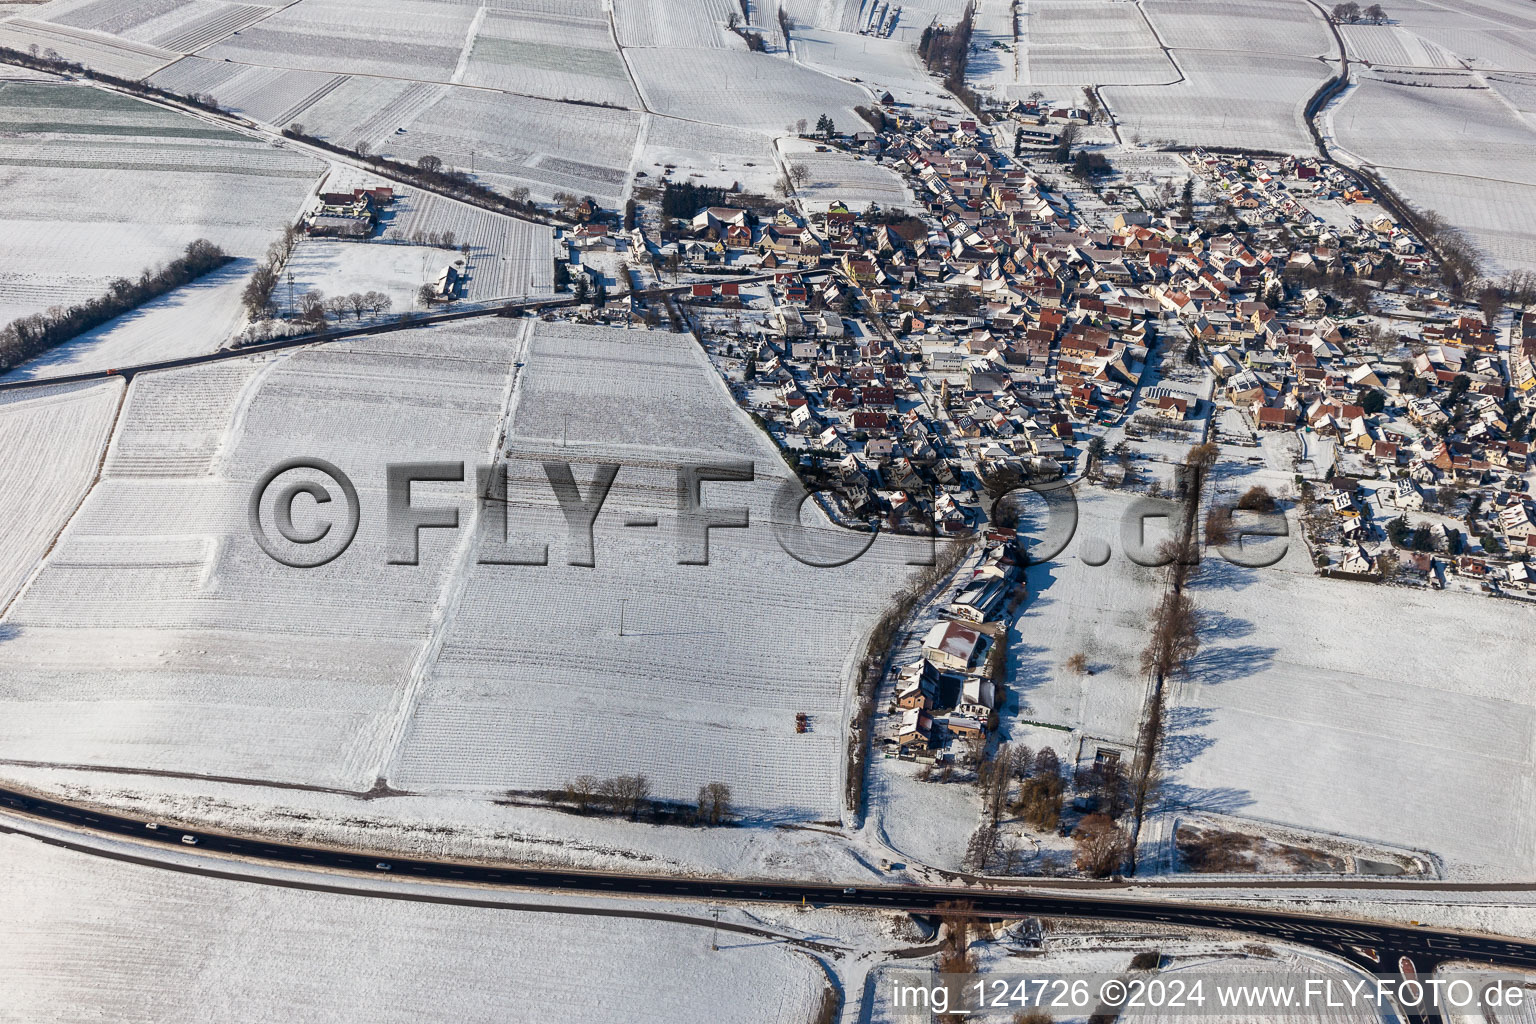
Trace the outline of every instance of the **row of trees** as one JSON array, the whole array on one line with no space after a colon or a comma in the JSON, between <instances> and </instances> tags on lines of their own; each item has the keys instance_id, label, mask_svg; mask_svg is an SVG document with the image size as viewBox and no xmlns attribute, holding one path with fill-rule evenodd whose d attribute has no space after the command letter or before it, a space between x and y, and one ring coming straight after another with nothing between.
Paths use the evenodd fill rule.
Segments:
<instances>
[{"instance_id":1,"label":"row of trees","mask_svg":"<svg viewBox=\"0 0 1536 1024\"><path fill-rule=\"evenodd\" d=\"M559 793L559 799L570 808L582 814L603 813L635 820L651 805L649 780L644 774L622 775L603 779L584 774L566 783ZM716 826L728 823L733 815L731 789L724 782L710 782L700 788L694 812L695 820L702 824Z\"/></svg>"},{"instance_id":2,"label":"row of trees","mask_svg":"<svg viewBox=\"0 0 1536 1024\"><path fill-rule=\"evenodd\" d=\"M121 277L110 282L104 295L68 307L56 306L44 312L22 317L0 329L0 368L8 369L84 332L94 329L148 301L163 295L231 262L232 257L208 239L197 239L186 246L181 257L160 266L145 269L137 279Z\"/></svg>"},{"instance_id":3,"label":"row of trees","mask_svg":"<svg viewBox=\"0 0 1536 1024\"><path fill-rule=\"evenodd\" d=\"M295 226L289 224L277 241L270 245L263 261L253 272L242 294L242 302L252 320L269 319L277 312L272 296L278 282L281 270L293 254L301 235Z\"/></svg>"},{"instance_id":4,"label":"row of trees","mask_svg":"<svg viewBox=\"0 0 1536 1024\"><path fill-rule=\"evenodd\" d=\"M1388 16L1380 4L1371 4L1364 8L1351 0L1351 2L1338 3L1332 8L1331 17L1336 23L1355 24L1368 21L1372 24L1379 25L1384 23L1388 20Z\"/></svg>"},{"instance_id":5,"label":"row of trees","mask_svg":"<svg viewBox=\"0 0 1536 1024\"><path fill-rule=\"evenodd\" d=\"M969 0L955 28L931 25L924 29L919 44L919 55L930 72L941 76L946 87L974 111L979 108L979 96L966 84L965 75L969 57L974 26L975 7L974 0Z\"/></svg>"},{"instance_id":6,"label":"row of trees","mask_svg":"<svg viewBox=\"0 0 1536 1024\"><path fill-rule=\"evenodd\" d=\"M364 314L375 315L390 311L392 300L388 295L378 291L358 292L327 297L319 289L310 289L299 296L296 302L298 319L314 327L323 327L330 316L341 320L349 313L359 322Z\"/></svg>"}]
</instances>

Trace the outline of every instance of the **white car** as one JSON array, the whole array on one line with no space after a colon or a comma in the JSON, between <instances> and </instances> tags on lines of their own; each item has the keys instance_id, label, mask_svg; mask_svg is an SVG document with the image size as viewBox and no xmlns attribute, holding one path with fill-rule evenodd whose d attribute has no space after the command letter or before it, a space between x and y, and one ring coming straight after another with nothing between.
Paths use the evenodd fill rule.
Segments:
<instances>
[{"instance_id":1,"label":"white car","mask_svg":"<svg viewBox=\"0 0 1536 1024\"><path fill-rule=\"evenodd\" d=\"M189 834L184 834L181 838L181 843L188 845L198 845L198 838Z\"/></svg>"}]
</instances>

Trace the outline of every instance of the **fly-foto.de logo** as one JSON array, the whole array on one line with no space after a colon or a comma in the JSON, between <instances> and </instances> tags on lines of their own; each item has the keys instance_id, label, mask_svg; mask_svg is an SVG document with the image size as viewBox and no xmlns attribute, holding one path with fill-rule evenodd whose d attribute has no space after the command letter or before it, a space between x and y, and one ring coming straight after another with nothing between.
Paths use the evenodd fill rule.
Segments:
<instances>
[{"instance_id":1,"label":"fly-foto.de logo","mask_svg":"<svg viewBox=\"0 0 1536 1024\"><path fill-rule=\"evenodd\" d=\"M744 485L772 486L765 523L781 550L802 564L823 569L847 565L870 551L882 529L878 514L842 527L801 513L809 499L847 498L836 481L810 486L787 474L761 479L750 461L724 459L675 465L675 506L668 508L677 565L709 565L712 532L754 528L751 510L742 502ZM389 463L383 469L385 560L389 565L418 566L422 530L460 530L462 498L472 497L481 535L475 560L490 565L532 566L549 565L551 537L513 536L507 462L478 466L471 473L463 461ZM346 472L322 458L295 458L272 467L252 486L247 515L253 538L268 556L287 567L306 569L327 565L346 552L357 536L364 512L358 489ZM1285 557L1289 529L1283 512L1229 516L1220 538L1195 535L1193 502L1145 497L1126 504L1116 542L1122 555L1143 566L1163 565L1176 558L1198 560L1203 548L1240 567L1265 568ZM537 464L563 519L566 564L584 567L596 566L594 529L625 466L617 463L575 464L543 460ZM1024 482L994 500L993 511L1012 506L1028 524L1026 553L1031 564L1058 559L1076 540L1079 518L1075 486L1063 479ZM934 565L938 536L931 530L904 533L904 560L911 565ZM1100 537L1084 538L1075 554L1088 565L1104 565L1114 554L1114 545ZM605 513L624 528L661 529L662 517L654 510ZM445 504L441 485L467 485L473 480L473 494L461 493L459 503ZM1190 540L1174 548L1153 540L1159 529ZM646 466L647 485L655 487L655 465ZM824 511L852 503L834 501L823 504Z\"/></svg>"}]
</instances>

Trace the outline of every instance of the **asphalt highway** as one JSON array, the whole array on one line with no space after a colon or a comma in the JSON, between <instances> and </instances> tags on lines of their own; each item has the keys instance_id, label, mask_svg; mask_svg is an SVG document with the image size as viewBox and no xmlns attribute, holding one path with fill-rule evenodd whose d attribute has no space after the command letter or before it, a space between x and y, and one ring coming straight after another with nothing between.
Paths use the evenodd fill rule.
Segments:
<instances>
[{"instance_id":1,"label":"asphalt highway","mask_svg":"<svg viewBox=\"0 0 1536 1024\"><path fill-rule=\"evenodd\" d=\"M394 878L597 895L744 902L806 903L824 906L941 913L964 903L976 917L1006 918L1027 917L1076 918L1227 930L1266 939L1306 945L1339 955L1377 974L1396 974L1399 957L1409 956L1422 976L1446 959L1536 970L1536 944L1503 938L1302 913L1218 907L1194 901L1065 892L1028 891L1015 887L884 884L855 886L775 880L716 879L494 866L465 862L420 860L244 838L205 830L186 830L74 806L0 788L0 808L104 836L123 837L191 852L229 855L251 861L315 870L348 871Z\"/></svg>"}]
</instances>

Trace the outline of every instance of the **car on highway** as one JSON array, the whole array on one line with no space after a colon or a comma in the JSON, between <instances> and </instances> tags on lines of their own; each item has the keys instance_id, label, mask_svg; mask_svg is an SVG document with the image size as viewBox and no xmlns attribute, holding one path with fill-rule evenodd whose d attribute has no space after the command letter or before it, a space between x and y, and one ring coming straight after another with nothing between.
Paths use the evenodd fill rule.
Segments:
<instances>
[{"instance_id":1,"label":"car on highway","mask_svg":"<svg viewBox=\"0 0 1536 1024\"><path fill-rule=\"evenodd\" d=\"M388 871L392 870L392 866L389 862L383 861L375 863L375 870Z\"/></svg>"},{"instance_id":2,"label":"car on highway","mask_svg":"<svg viewBox=\"0 0 1536 1024\"><path fill-rule=\"evenodd\" d=\"M144 825L145 829L153 831L159 830L160 826L158 823L153 822L149 822Z\"/></svg>"},{"instance_id":3,"label":"car on highway","mask_svg":"<svg viewBox=\"0 0 1536 1024\"><path fill-rule=\"evenodd\" d=\"M188 845L198 845L198 838L189 834L183 834L181 838L181 843Z\"/></svg>"},{"instance_id":4,"label":"car on highway","mask_svg":"<svg viewBox=\"0 0 1536 1024\"><path fill-rule=\"evenodd\" d=\"M843 895L853 895L857 893L857 889L853 887L845 887L843 890Z\"/></svg>"}]
</instances>

